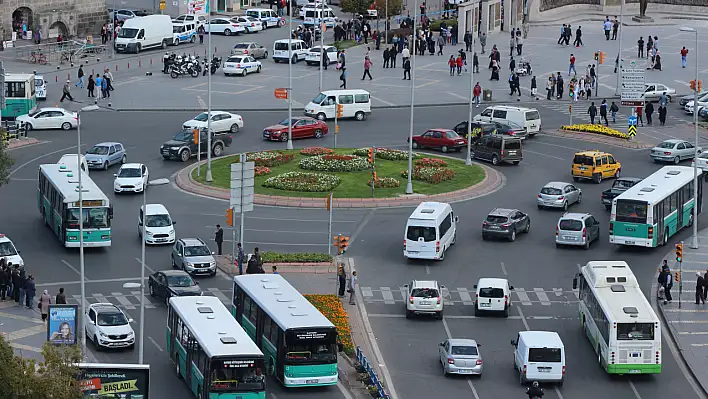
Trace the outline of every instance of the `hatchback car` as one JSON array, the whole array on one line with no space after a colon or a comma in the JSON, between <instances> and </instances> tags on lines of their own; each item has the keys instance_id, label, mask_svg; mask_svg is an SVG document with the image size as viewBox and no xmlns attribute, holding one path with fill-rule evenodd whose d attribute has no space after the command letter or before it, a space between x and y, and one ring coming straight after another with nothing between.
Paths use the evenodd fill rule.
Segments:
<instances>
[{"instance_id":1,"label":"hatchback car","mask_svg":"<svg viewBox=\"0 0 708 399\"><path fill-rule=\"evenodd\" d=\"M431 315L439 319L443 319L443 310L444 304L441 290L446 288L440 285L434 280L425 281L421 280L414 280L409 284L404 285L408 293L408 299L406 302L406 318L410 318L417 314L422 314Z\"/></svg>"},{"instance_id":2,"label":"hatchback car","mask_svg":"<svg viewBox=\"0 0 708 399\"><path fill-rule=\"evenodd\" d=\"M223 132L237 133L241 129L244 127L244 121L240 115L222 111L212 111L211 113L205 112L201 113L193 118L183 123L183 130L191 131L194 129L206 129L208 125L208 118L211 114L211 130L216 133Z\"/></svg>"},{"instance_id":3,"label":"hatchback car","mask_svg":"<svg viewBox=\"0 0 708 399\"><path fill-rule=\"evenodd\" d=\"M127 155L124 147L121 143L113 142L104 142L95 145L85 153L85 158L89 168L101 168L106 170L111 166L118 163L125 164L127 160Z\"/></svg>"},{"instance_id":4,"label":"hatchback car","mask_svg":"<svg viewBox=\"0 0 708 399\"><path fill-rule=\"evenodd\" d=\"M593 241L599 240L600 236L599 222L590 214L586 213L565 213L559 220L556 227L556 248L566 245L573 246L583 246L587 251Z\"/></svg>"},{"instance_id":5,"label":"hatchback car","mask_svg":"<svg viewBox=\"0 0 708 399\"><path fill-rule=\"evenodd\" d=\"M78 127L79 121L77 113L66 110L62 108L39 108L41 109L28 113L30 114L21 115L16 118L16 122L23 124L29 130L52 129L56 129L69 130Z\"/></svg>"},{"instance_id":6,"label":"hatchback car","mask_svg":"<svg viewBox=\"0 0 708 399\"><path fill-rule=\"evenodd\" d=\"M13 242L4 234L0 234L0 258L5 259L8 264L11 263L14 265L20 265L20 267L24 267L24 261L20 255L20 251L16 248Z\"/></svg>"},{"instance_id":7,"label":"hatchback car","mask_svg":"<svg viewBox=\"0 0 708 399\"><path fill-rule=\"evenodd\" d=\"M284 142L288 141L289 125L292 126L292 139L311 138L321 138L328 133L328 127L326 123L317 119L303 116L304 117L295 117L288 120L287 118L283 120L278 124L266 127L263 131L263 140L280 141Z\"/></svg>"},{"instance_id":8,"label":"hatchback car","mask_svg":"<svg viewBox=\"0 0 708 399\"><path fill-rule=\"evenodd\" d=\"M262 68L261 62L256 60L250 56L242 55L244 56L231 56L225 61L222 69L225 76L236 75L245 76L249 73L260 73Z\"/></svg>"},{"instance_id":9,"label":"hatchback car","mask_svg":"<svg viewBox=\"0 0 708 399\"><path fill-rule=\"evenodd\" d=\"M682 140L674 139L670 139L664 141L658 145L651 149L650 155L655 162L670 162L676 164L680 163L680 161L688 159L693 159L695 155L696 149L692 143ZM697 148L698 153L702 152L702 147Z\"/></svg>"},{"instance_id":10,"label":"hatchback car","mask_svg":"<svg viewBox=\"0 0 708 399\"><path fill-rule=\"evenodd\" d=\"M213 277L216 273L216 261L211 251L204 241L198 238L185 238L177 241L172 249L171 255L172 267L176 269L181 269L193 275L202 274L209 274Z\"/></svg>"},{"instance_id":11,"label":"hatchback car","mask_svg":"<svg viewBox=\"0 0 708 399\"><path fill-rule=\"evenodd\" d=\"M263 30L263 25L261 21L253 17L247 16L239 16L231 19L232 22L236 22L239 25L245 29L245 33L255 33L259 32Z\"/></svg>"},{"instance_id":12,"label":"hatchback car","mask_svg":"<svg viewBox=\"0 0 708 399\"><path fill-rule=\"evenodd\" d=\"M180 270L166 270L156 272L150 275L148 283L150 296L164 299L166 305L169 304L169 298L180 296L201 296L203 293L198 284L187 272Z\"/></svg>"},{"instance_id":13,"label":"hatchback car","mask_svg":"<svg viewBox=\"0 0 708 399\"><path fill-rule=\"evenodd\" d=\"M305 60L307 65L312 66L319 66L320 64L321 55L322 51L320 46L315 46L310 48L306 56ZM328 65L337 62L337 55L338 51L336 47L332 46L325 46L324 49L325 49L326 57L325 61Z\"/></svg>"},{"instance_id":14,"label":"hatchback car","mask_svg":"<svg viewBox=\"0 0 708 399\"><path fill-rule=\"evenodd\" d=\"M518 233L528 233L530 230L530 219L528 215L515 209L495 208L488 215L482 225L482 236L483 240L493 237L502 237L514 242Z\"/></svg>"},{"instance_id":15,"label":"hatchback car","mask_svg":"<svg viewBox=\"0 0 708 399\"><path fill-rule=\"evenodd\" d=\"M439 358L445 377L449 374L476 375L482 375L483 369L483 362L482 357L479 351L479 345L475 340L469 339L456 339L450 338L439 344Z\"/></svg>"},{"instance_id":16,"label":"hatchback car","mask_svg":"<svg viewBox=\"0 0 708 399\"><path fill-rule=\"evenodd\" d=\"M268 53L267 49L263 46L256 42L244 42L235 44L231 51L231 55L245 55L250 56L257 59L265 59L268 57Z\"/></svg>"},{"instance_id":17,"label":"hatchback car","mask_svg":"<svg viewBox=\"0 0 708 399\"><path fill-rule=\"evenodd\" d=\"M549 182L542 188L537 196L537 203L538 209L551 208L562 208L563 210L567 210L569 206L575 203L580 203L582 199L582 191L572 184L563 182Z\"/></svg>"},{"instance_id":18,"label":"hatchback car","mask_svg":"<svg viewBox=\"0 0 708 399\"><path fill-rule=\"evenodd\" d=\"M460 151L468 145L467 140L457 134L454 130L446 129L431 129L420 135L413 136L413 141L412 145L414 149L433 148L439 149L444 153L451 150Z\"/></svg>"},{"instance_id":19,"label":"hatchback car","mask_svg":"<svg viewBox=\"0 0 708 399\"><path fill-rule=\"evenodd\" d=\"M134 348L135 342L135 334L133 329L130 324L134 321L128 318L117 306L111 303L95 303L89 305L86 311L85 335L87 339L93 341L96 349L109 348L123 348L125 347ZM70 329L69 323L62 323L59 327L59 331L51 331L50 342L56 334L59 340L68 333L63 329Z\"/></svg>"},{"instance_id":20,"label":"hatchback car","mask_svg":"<svg viewBox=\"0 0 708 399\"><path fill-rule=\"evenodd\" d=\"M136 163L129 163L121 165L118 173L114 174L115 179L114 182L114 192L119 193L130 192L139 193L147 188L149 179L149 173L147 168L144 164Z\"/></svg>"}]
</instances>

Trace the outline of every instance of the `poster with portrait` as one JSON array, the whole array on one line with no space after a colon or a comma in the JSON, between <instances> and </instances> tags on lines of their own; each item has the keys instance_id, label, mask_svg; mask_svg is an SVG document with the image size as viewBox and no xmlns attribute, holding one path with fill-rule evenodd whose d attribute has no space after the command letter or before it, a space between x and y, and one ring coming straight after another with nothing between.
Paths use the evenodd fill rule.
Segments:
<instances>
[{"instance_id":1,"label":"poster with portrait","mask_svg":"<svg viewBox=\"0 0 708 399\"><path fill-rule=\"evenodd\" d=\"M188 14L192 14L203 15L207 14L209 11L209 0L188 0L187 4Z\"/></svg>"},{"instance_id":2,"label":"poster with portrait","mask_svg":"<svg viewBox=\"0 0 708 399\"><path fill-rule=\"evenodd\" d=\"M47 340L51 343L57 345L75 345L77 341L78 313L78 305L49 305L48 313L47 334Z\"/></svg>"},{"instance_id":3,"label":"poster with portrait","mask_svg":"<svg viewBox=\"0 0 708 399\"><path fill-rule=\"evenodd\" d=\"M149 399L149 387L150 365L126 364L115 364L83 363L78 365L79 371L78 379L83 399L90 399L117 398L124 399Z\"/></svg>"}]
</instances>

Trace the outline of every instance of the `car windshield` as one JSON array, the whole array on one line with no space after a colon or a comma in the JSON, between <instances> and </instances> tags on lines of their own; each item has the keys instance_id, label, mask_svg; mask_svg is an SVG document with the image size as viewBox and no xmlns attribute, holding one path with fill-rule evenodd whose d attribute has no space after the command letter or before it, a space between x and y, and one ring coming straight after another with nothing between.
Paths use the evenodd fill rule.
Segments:
<instances>
[{"instance_id":1,"label":"car windshield","mask_svg":"<svg viewBox=\"0 0 708 399\"><path fill-rule=\"evenodd\" d=\"M529 348L528 357L528 362L544 362L561 363L561 348Z\"/></svg>"},{"instance_id":2,"label":"car windshield","mask_svg":"<svg viewBox=\"0 0 708 399\"><path fill-rule=\"evenodd\" d=\"M488 298L504 298L504 290L501 288L496 288L489 287L485 288L480 288L479 292L479 296L481 297Z\"/></svg>"},{"instance_id":3,"label":"car windshield","mask_svg":"<svg viewBox=\"0 0 708 399\"><path fill-rule=\"evenodd\" d=\"M258 18L259 16L259 12L257 11L248 11L247 10L246 15L251 17Z\"/></svg>"},{"instance_id":4,"label":"car windshield","mask_svg":"<svg viewBox=\"0 0 708 399\"><path fill-rule=\"evenodd\" d=\"M125 317L123 313L117 312L107 312L103 313L99 313L97 317L97 324L100 326L117 326L124 325L128 324L128 321Z\"/></svg>"},{"instance_id":5,"label":"car windshield","mask_svg":"<svg viewBox=\"0 0 708 399\"><path fill-rule=\"evenodd\" d=\"M445 135L448 139L457 139L461 137L456 133L453 131L447 131L446 130Z\"/></svg>"},{"instance_id":6,"label":"car windshield","mask_svg":"<svg viewBox=\"0 0 708 399\"><path fill-rule=\"evenodd\" d=\"M118 38L133 38L137 35L138 31L138 29L134 28L121 28L118 34Z\"/></svg>"},{"instance_id":7,"label":"car windshield","mask_svg":"<svg viewBox=\"0 0 708 399\"><path fill-rule=\"evenodd\" d=\"M147 215L146 227L168 227L172 225L172 222L170 216L166 214L161 214L157 215Z\"/></svg>"},{"instance_id":8,"label":"car windshield","mask_svg":"<svg viewBox=\"0 0 708 399\"><path fill-rule=\"evenodd\" d=\"M39 87L43 85L44 83L43 79L39 79L35 78L35 87Z\"/></svg>"},{"instance_id":9,"label":"car windshield","mask_svg":"<svg viewBox=\"0 0 708 399\"><path fill-rule=\"evenodd\" d=\"M196 285L193 279L187 275L167 276L168 286L173 287L190 287Z\"/></svg>"},{"instance_id":10,"label":"car windshield","mask_svg":"<svg viewBox=\"0 0 708 399\"><path fill-rule=\"evenodd\" d=\"M194 138L194 133L190 131L183 131L174 135L173 138L176 141L181 141L185 142L190 141Z\"/></svg>"},{"instance_id":11,"label":"car windshield","mask_svg":"<svg viewBox=\"0 0 708 399\"><path fill-rule=\"evenodd\" d=\"M312 47L309 52L311 53L315 53L317 54L321 52L321 48L318 46L316 47Z\"/></svg>"},{"instance_id":12,"label":"car windshield","mask_svg":"<svg viewBox=\"0 0 708 399\"><path fill-rule=\"evenodd\" d=\"M33 117L38 114L41 110L36 110L31 112L27 115L30 117Z\"/></svg>"},{"instance_id":13,"label":"car windshield","mask_svg":"<svg viewBox=\"0 0 708 399\"><path fill-rule=\"evenodd\" d=\"M107 146L95 146L87 152L87 154L98 155L107 155L109 151L109 147Z\"/></svg>"},{"instance_id":14,"label":"car windshield","mask_svg":"<svg viewBox=\"0 0 708 399\"><path fill-rule=\"evenodd\" d=\"M560 230L569 231L581 231L583 228L583 224L581 221L577 220L567 219L562 219L559 224L559 228Z\"/></svg>"},{"instance_id":15,"label":"car windshield","mask_svg":"<svg viewBox=\"0 0 708 399\"><path fill-rule=\"evenodd\" d=\"M654 323L617 323L617 340L654 340Z\"/></svg>"},{"instance_id":16,"label":"car windshield","mask_svg":"<svg viewBox=\"0 0 708 399\"><path fill-rule=\"evenodd\" d=\"M229 57L226 62L237 63L241 63L242 61L242 57Z\"/></svg>"},{"instance_id":17,"label":"car windshield","mask_svg":"<svg viewBox=\"0 0 708 399\"><path fill-rule=\"evenodd\" d=\"M199 121L202 122L206 122L208 119L208 113L204 112L206 113L202 113L193 118L193 120Z\"/></svg>"},{"instance_id":18,"label":"car windshield","mask_svg":"<svg viewBox=\"0 0 708 399\"><path fill-rule=\"evenodd\" d=\"M173 33L180 33L184 32L185 28L186 27L182 26L173 25Z\"/></svg>"},{"instance_id":19,"label":"car windshield","mask_svg":"<svg viewBox=\"0 0 708 399\"><path fill-rule=\"evenodd\" d=\"M487 222L492 223L506 223L508 220L508 218L503 216L492 215L488 215L486 219Z\"/></svg>"},{"instance_id":20,"label":"car windshield","mask_svg":"<svg viewBox=\"0 0 708 399\"><path fill-rule=\"evenodd\" d=\"M619 222L642 223L646 223L648 203L644 201L625 200L619 199L618 198L616 206L616 213L615 220Z\"/></svg>"},{"instance_id":21,"label":"car windshield","mask_svg":"<svg viewBox=\"0 0 708 399\"><path fill-rule=\"evenodd\" d=\"M418 241L421 237L426 242L431 242L436 240L436 231L435 227L412 226L408 226L407 230L406 239L413 241Z\"/></svg>"},{"instance_id":22,"label":"car windshield","mask_svg":"<svg viewBox=\"0 0 708 399\"><path fill-rule=\"evenodd\" d=\"M668 149L673 149L675 145L675 143L674 142L666 141L658 145L657 148Z\"/></svg>"},{"instance_id":23,"label":"car windshield","mask_svg":"<svg viewBox=\"0 0 708 399\"><path fill-rule=\"evenodd\" d=\"M325 94L321 93L311 101L315 104L321 104L323 100L327 97Z\"/></svg>"},{"instance_id":24,"label":"car windshield","mask_svg":"<svg viewBox=\"0 0 708 399\"><path fill-rule=\"evenodd\" d=\"M233 392L253 392L261 390L265 390L265 373L263 369L264 365L263 359L252 360L248 359L229 359L217 358L212 360L211 367L211 374L209 391L213 392L224 392L224 396L231 396L240 397L241 395L230 393ZM216 396L222 396L218 393L215 393Z\"/></svg>"},{"instance_id":25,"label":"car windshield","mask_svg":"<svg viewBox=\"0 0 708 399\"><path fill-rule=\"evenodd\" d=\"M551 187L545 187L541 189L541 194L550 195L562 195L562 190L557 188Z\"/></svg>"},{"instance_id":26,"label":"car windshield","mask_svg":"<svg viewBox=\"0 0 708 399\"><path fill-rule=\"evenodd\" d=\"M0 243L0 256L13 256L17 255L17 253L16 249L12 243L8 241L6 241Z\"/></svg>"},{"instance_id":27,"label":"car windshield","mask_svg":"<svg viewBox=\"0 0 708 399\"><path fill-rule=\"evenodd\" d=\"M573 163L576 164L588 166L592 166L594 165L594 161L593 157L584 155L575 155L574 158Z\"/></svg>"},{"instance_id":28,"label":"car windshield","mask_svg":"<svg viewBox=\"0 0 708 399\"><path fill-rule=\"evenodd\" d=\"M417 289L413 289L411 296L413 297L420 298L426 298L426 299L439 297L439 293L438 290L431 288L415 288Z\"/></svg>"},{"instance_id":29,"label":"car windshield","mask_svg":"<svg viewBox=\"0 0 708 399\"><path fill-rule=\"evenodd\" d=\"M477 347L473 346L453 346L451 349L451 355L472 356L477 356L478 352Z\"/></svg>"},{"instance_id":30,"label":"car windshield","mask_svg":"<svg viewBox=\"0 0 708 399\"><path fill-rule=\"evenodd\" d=\"M189 257L190 256L206 256L211 255L211 253L208 247L201 245L203 246L186 246L185 249L185 256Z\"/></svg>"},{"instance_id":31,"label":"car windshield","mask_svg":"<svg viewBox=\"0 0 708 399\"><path fill-rule=\"evenodd\" d=\"M235 45L234 45L233 49L246 49L250 46L246 43L239 43Z\"/></svg>"},{"instance_id":32,"label":"car windshield","mask_svg":"<svg viewBox=\"0 0 708 399\"><path fill-rule=\"evenodd\" d=\"M279 125L288 126L289 126L289 122L290 120L292 124L295 124L298 120L294 118L290 119L286 118L278 123Z\"/></svg>"},{"instance_id":33,"label":"car windshield","mask_svg":"<svg viewBox=\"0 0 708 399\"><path fill-rule=\"evenodd\" d=\"M123 178L132 178L141 177L141 170L138 168L121 168L118 174L118 177Z\"/></svg>"}]
</instances>

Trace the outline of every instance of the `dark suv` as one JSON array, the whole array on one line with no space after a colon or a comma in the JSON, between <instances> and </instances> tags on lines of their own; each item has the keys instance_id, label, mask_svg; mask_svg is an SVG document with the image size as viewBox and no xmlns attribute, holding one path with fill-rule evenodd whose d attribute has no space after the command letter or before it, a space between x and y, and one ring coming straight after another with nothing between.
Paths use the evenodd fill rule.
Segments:
<instances>
[{"instance_id":1,"label":"dark suv","mask_svg":"<svg viewBox=\"0 0 708 399\"><path fill-rule=\"evenodd\" d=\"M483 137L474 144L472 148L474 158L490 161L492 164L497 165L501 162L510 162L517 166L523 158L522 153L522 144L521 139L502 135L494 135Z\"/></svg>"},{"instance_id":2,"label":"dark suv","mask_svg":"<svg viewBox=\"0 0 708 399\"><path fill-rule=\"evenodd\" d=\"M164 143L161 147L160 152L165 160L174 159L180 160L186 163L192 156L196 156L198 151L193 132L189 130L185 130L178 133L170 140ZM212 140L211 151L213 156L217 157L223 154L224 148L230 146L232 142L232 136L228 133L216 133L212 132ZM202 154L206 154L208 150L208 141L206 131L201 131L199 139L199 149Z\"/></svg>"},{"instance_id":3,"label":"dark suv","mask_svg":"<svg viewBox=\"0 0 708 399\"><path fill-rule=\"evenodd\" d=\"M514 209L494 208L488 215L482 225L482 239L486 240L492 237L506 238L510 241L515 241L517 233L523 232L527 234L530 230L530 219L528 215L518 210Z\"/></svg>"}]
</instances>

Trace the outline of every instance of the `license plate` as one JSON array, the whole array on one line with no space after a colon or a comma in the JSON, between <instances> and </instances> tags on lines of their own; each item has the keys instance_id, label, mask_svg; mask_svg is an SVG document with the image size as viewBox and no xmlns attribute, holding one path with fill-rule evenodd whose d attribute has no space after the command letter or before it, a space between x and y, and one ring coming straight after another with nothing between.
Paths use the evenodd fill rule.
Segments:
<instances>
[{"instance_id":1,"label":"license plate","mask_svg":"<svg viewBox=\"0 0 708 399\"><path fill-rule=\"evenodd\" d=\"M586 167L579 167L580 170L586 170Z\"/></svg>"},{"instance_id":2,"label":"license plate","mask_svg":"<svg viewBox=\"0 0 708 399\"><path fill-rule=\"evenodd\" d=\"M306 380L306 383L309 384L314 384L318 383L319 380L317 379L313 379L309 380Z\"/></svg>"},{"instance_id":3,"label":"license plate","mask_svg":"<svg viewBox=\"0 0 708 399\"><path fill-rule=\"evenodd\" d=\"M430 305L430 301L421 301L420 304L423 305Z\"/></svg>"},{"instance_id":4,"label":"license plate","mask_svg":"<svg viewBox=\"0 0 708 399\"><path fill-rule=\"evenodd\" d=\"M483 307L491 307L491 303L480 303L480 306Z\"/></svg>"},{"instance_id":5,"label":"license plate","mask_svg":"<svg viewBox=\"0 0 708 399\"><path fill-rule=\"evenodd\" d=\"M472 370L462 369L460 370L458 370L460 374L472 374Z\"/></svg>"},{"instance_id":6,"label":"license plate","mask_svg":"<svg viewBox=\"0 0 708 399\"><path fill-rule=\"evenodd\" d=\"M633 374L641 374L641 370L633 369L632 369L628 371L630 372L628 373Z\"/></svg>"},{"instance_id":7,"label":"license plate","mask_svg":"<svg viewBox=\"0 0 708 399\"><path fill-rule=\"evenodd\" d=\"M550 373L551 370L549 369L538 369L538 372L545 373Z\"/></svg>"},{"instance_id":8,"label":"license plate","mask_svg":"<svg viewBox=\"0 0 708 399\"><path fill-rule=\"evenodd\" d=\"M497 230L501 227L497 226L490 226L490 229L495 229Z\"/></svg>"},{"instance_id":9,"label":"license plate","mask_svg":"<svg viewBox=\"0 0 708 399\"><path fill-rule=\"evenodd\" d=\"M563 236L563 239L568 240L574 240L574 237L570 236Z\"/></svg>"},{"instance_id":10,"label":"license plate","mask_svg":"<svg viewBox=\"0 0 708 399\"><path fill-rule=\"evenodd\" d=\"M624 244L634 245L635 243L635 241L632 241L626 240L625 239Z\"/></svg>"},{"instance_id":11,"label":"license plate","mask_svg":"<svg viewBox=\"0 0 708 399\"><path fill-rule=\"evenodd\" d=\"M635 230L635 228L627 228L626 231L630 232L628 231L634 232Z\"/></svg>"},{"instance_id":12,"label":"license plate","mask_svg":"<svg viewBox=\"0 0 708 399\"><path fill-rule=\"evenodd\" d=\"M156 239L156 242L162 242L166 241L166 239Z\"/></svg>"}]
</instances>

